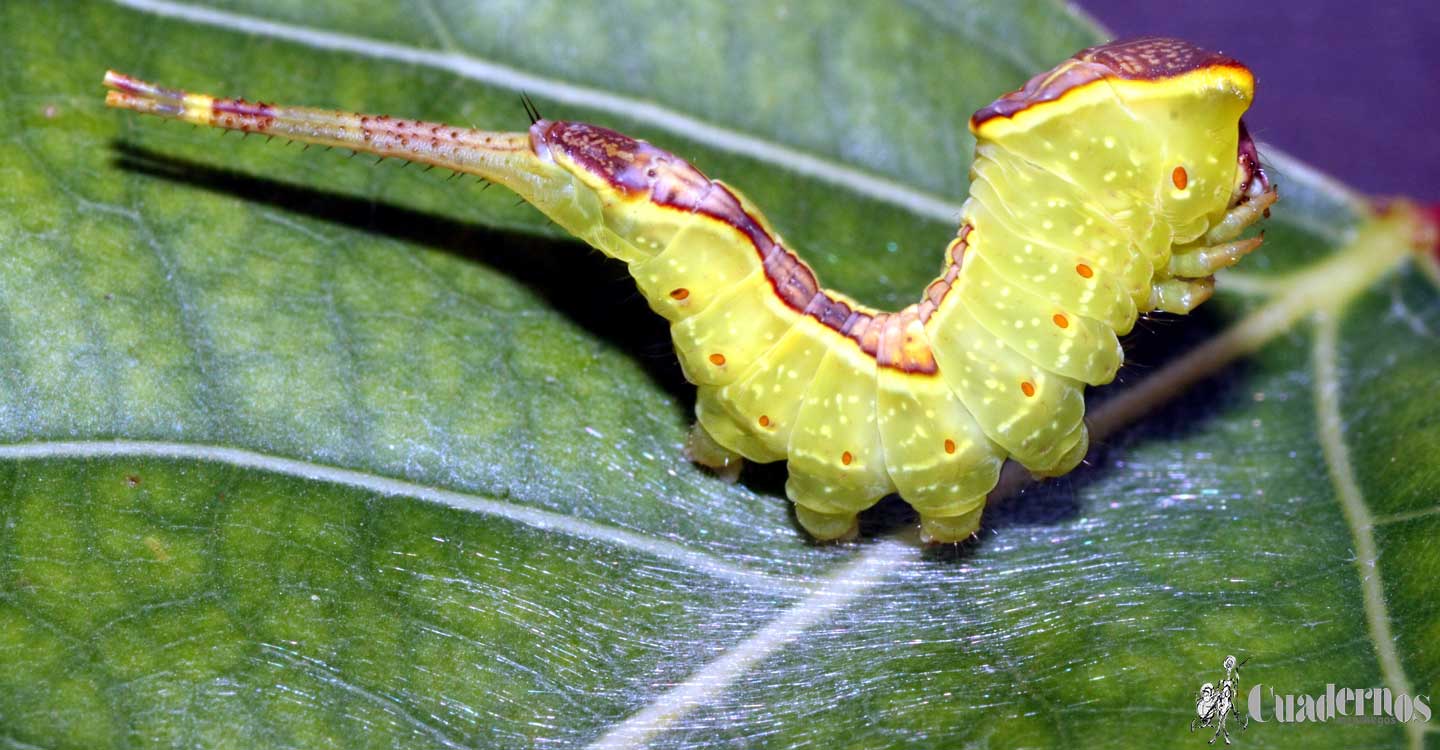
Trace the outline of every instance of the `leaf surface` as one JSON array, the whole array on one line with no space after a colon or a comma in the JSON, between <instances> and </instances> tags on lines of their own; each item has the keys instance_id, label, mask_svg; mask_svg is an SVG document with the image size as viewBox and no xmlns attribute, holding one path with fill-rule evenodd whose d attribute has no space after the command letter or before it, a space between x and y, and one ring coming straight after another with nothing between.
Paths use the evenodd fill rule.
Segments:
<instances>
[{"instance_id":1,"label":"leaf surface","mask_svg":"<svg viewBox=\"0 0 1440 750\"><path fill-rule=\"evenodd\" d=\"M1198 315L1140 325L1122 379L1096 399L1122 418L1149 375L1189 373L1201 382L1154 397L1169 405L1107 439L1088 467L994 507L979 541L955 550L923 550L897 532L913 520L893 505L873 514L858 545L813 547L795 526L773 469L729 486L687 464L680 451L694 397L673 363L664 326L649 314L621 267L581 247L510 196L461 180L103 110L99 76L108 67L194 90L519 130L525 123L516 90L529 90L547 117L592 120L654 141L747 191L830 284L878 305L908 304L934 272L967 186L969 112L1100 36L1091 24L1050 3L728 4L514 2L183 5L138 1L0 5L0 530L0 743L18 747L240 746L307 747L577 746L645 740L663 746L1114 745L1145 736L1186 743L1196 688L1217 680L1226 653L1249 657L1241 683L1312 695L1336 685L1438 693L1440 423L1435 419L1440 311L1435 282L1385 235L1366 243L1358 200L1300 165L1275 161L1283 196L1263 247ZM1421 744L1419 726L1264 723L1241 735L1248 746ZM1240 360L1218 372L1184 358L1208 346Z\"/></svg>"}]
</instances>

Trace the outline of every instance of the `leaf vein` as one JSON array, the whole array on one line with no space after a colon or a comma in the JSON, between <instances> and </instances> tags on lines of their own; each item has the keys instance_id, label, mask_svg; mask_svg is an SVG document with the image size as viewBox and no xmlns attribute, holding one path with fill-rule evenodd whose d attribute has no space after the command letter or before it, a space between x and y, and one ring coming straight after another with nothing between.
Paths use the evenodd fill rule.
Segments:
<instances>
[{"instance_id":1,"label":"leaf vein","mask_svg":"<svg viewBox=\"0 0 1440 750\"><path fill-rule=\"evenodd\" d=\"M1375 517L1373 520L1373 526L1377 527L1424 518L1435 515L1440 515L1440 506L1435 506L1428 508L1415 510Z\"/></svg>"},{"instance_id":2,"label":"leaf vein","mask_svg":"<svg viewBox=\"0 0 1440 750\"><path fill-rule=\"evenodd\" d=\"M457 509L504 518L530 527L620 547L685 566L698 572L781 596L791 597L805 594L806 588L783 577L746 567L666 540L650 538L639 533L557 513L452 490L441 489L364 472L225 446L156 441L118 440L37 442L0 445L0 460L30 460L84 458L138 457L205 461L356 488L385 496L407 497Z\"/></svg>"},{"instance_id":3,"label":"leaf vein","mask_svg":"<svg viewBox=\"0 0 1440 750\"><path fill-rule=\"evenodd\" d=\"M1338 323L1336 314L1322 310L1315 314L1316 338L1312 353L1312 363L1315 374L1314 388L1320 442L1331 480L1355 547L1355 565L1359 575L1367 624L1385 684L1396 694L1411 692L1409 680L1399 659L1388 613L1379 565L1379 554L1374 535L1375 522L1356 479L1344 435L1344 426L1340 408L1340 385L1337 362ZM1417 749L1423 746L1422 724L1406 723L1410 747Z\"/></svg>"},{"instance_id":4,"label":"leaf vein","mask_svg":"<svg viewBox=\"0 0 1440 750\"><path fill-rule=\"evenodd\" d=\"M134 10L193 23L277 39L312 47L447 71L461 77L574 106L587 108L639 121L713 147L784 167L792 172L840 186L862 196L901 207L917 215L945 222L958 221L960 203L867 171L841 164L794 148L705 121L663 105L539 75L467 54L429 50L378 40L162 0L114 0L117 4Z\"/></svg>"},{"instance_id":5,"label":"leaf vein","mask_svg":"<svg viewBox=\"0 0 1440 750\"><path fill-rule=\"evenodd\" d=\"M741 676L835 613L845 608L893 574L900 563L918 558L919 546L893 537L876 542L855 559L817 582L808 596L770 621L752 635L686 678L683 682L664 692L591 744L591 749L640 747L696 708L707 704L737 681Z\"/></svg>"}]
</instances>

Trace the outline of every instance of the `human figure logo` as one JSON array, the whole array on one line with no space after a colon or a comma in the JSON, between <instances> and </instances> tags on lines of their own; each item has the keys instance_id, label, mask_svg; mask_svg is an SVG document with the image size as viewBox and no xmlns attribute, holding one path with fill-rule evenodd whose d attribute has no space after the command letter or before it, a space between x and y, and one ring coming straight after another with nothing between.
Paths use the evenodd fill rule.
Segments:
<instances>
[{"instance_id":1,"label":"human figure logo","mask_svg":"<svg viewBox=\"0 0 1440 750\"><path fill-rule=\"evenodd\" d=\"M1239 669L1245 662L1237 663L1236 656L1228 655L1223 662L1224 675L1217 686L1209 681L1202 685L1196 699L1195 717L1191 720L1190 729L1193 734L1198 728L1216 727L1207 744L1214 744L1217 739L1223 737L1226 745L1232 744L1226 721L1233 717L1242 731L1248 728L1248 718L1240 712L1236 702L1239 695Z\"/></svg>"}]
</instances>

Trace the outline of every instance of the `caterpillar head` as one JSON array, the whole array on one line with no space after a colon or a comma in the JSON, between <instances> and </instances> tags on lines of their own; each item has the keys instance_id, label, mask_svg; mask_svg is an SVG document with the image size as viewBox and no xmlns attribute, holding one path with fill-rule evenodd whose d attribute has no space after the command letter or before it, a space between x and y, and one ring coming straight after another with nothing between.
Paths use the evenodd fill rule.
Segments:
<instances>
[{"instance_id":1,"label":"caterpillar head","mask_svg":"<svg viewBox=\"0 0 1440 750\"><path fill-rule=\"evenodd\" d=\"M1258 150L1242 118L1239 122L1239 139L1236 180L1232 195L1231 208L1235 207L1251 199L1267 193L1271 191L1271 185L1262 167Z\"/></svg>"}]
</instances>

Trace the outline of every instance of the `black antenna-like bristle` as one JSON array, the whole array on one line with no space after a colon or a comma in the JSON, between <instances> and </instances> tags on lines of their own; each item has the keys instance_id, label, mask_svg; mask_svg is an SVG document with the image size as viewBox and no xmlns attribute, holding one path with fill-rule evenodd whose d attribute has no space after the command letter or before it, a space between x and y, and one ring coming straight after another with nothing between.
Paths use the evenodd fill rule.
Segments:
<instances>
[{"instance_id":1,"label":"black antenna-like bristle","mask_svg":"<svg viewBox=\"0 0 1440 750\"><path fill-rule=\"evenodd\" d=\"M532 126L542 118L538 109L527 93L522 91L520 95L523 106Z\"/></svg>"}]
</instances>

